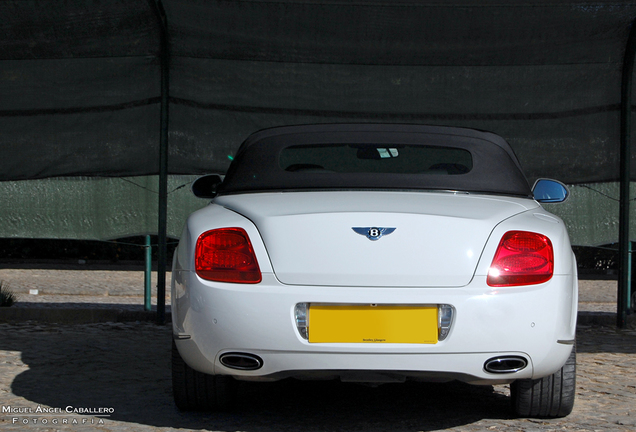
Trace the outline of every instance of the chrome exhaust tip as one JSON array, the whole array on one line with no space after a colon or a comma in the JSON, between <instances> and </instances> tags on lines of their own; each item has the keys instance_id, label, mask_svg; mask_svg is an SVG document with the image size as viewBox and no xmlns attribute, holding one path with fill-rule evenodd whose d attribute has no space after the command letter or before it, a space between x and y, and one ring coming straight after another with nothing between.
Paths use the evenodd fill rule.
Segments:
<instances>
[{"instance_id":1,"label":"chrome exhaust tip","mask_svg":"<svg viewBox=\"0 0 636 432\"><path fill-rule=\"evenodd\" d=\"M244 353L226 353L221 356L219 360L221 364L227 367L232 369L243 370L255 370L260 369L263 365L263 360L259 357L255 355Z\"/></svg>"},{"instance_id":2,"label":"chrome exhaust tip","mask_svg":"<svg viewBox=\"0 0 636 432\"><path fill-rule=\"evenodd\" d=\"M500 357L495 357L488 360L484 363L484 368L487 372L495 374L514 373L519 371L525 368L528 364L528 362L525 358L517 356L504 356Z\"/></svg>"}]
</instances>

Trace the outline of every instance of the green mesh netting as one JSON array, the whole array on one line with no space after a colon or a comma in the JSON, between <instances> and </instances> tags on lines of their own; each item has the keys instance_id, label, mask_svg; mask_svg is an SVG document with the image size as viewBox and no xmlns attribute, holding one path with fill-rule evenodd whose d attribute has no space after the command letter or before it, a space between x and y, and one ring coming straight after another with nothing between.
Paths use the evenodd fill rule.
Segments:
<instances>
[{"instance_id":1,"label":"green mesh netting","mask_svg":"<svg viewBox=\"0 0 636 432\"><path fill-rule=\"evenodd\" d=\"M34 238L89 239L103 240L156 233L158 216L158 178L154 176L142 177L112 178L57 178L36 180L0 182L0 237ZM184 223L189 213L206 205L208 201L196 198L190 191L190 183L197 177L187 176L170 176L168 188L168 236L179 238Z\"/></svg>"},{"instance_id":2,"label":"green mesh netting","mask_svg":"<svg viewBox=\"0 0 636 432\"><path fill-rule=\"evenodd\" d=\"M102 240L157 233L158 181L156 176L143 177L111 178L62 178L22 181L0 182L0 237L36 238L95 239ZM571 197L563 204L544 204L547 210L561 217L566 223L573 244L593 246L616 242L618 237L618 183L602 183L570 186ZM178 238L187 217L190 213L206 205L208 201L194 197L190 191L190 185L196 176L169 176L168 221L168 236ZM636 232L636 223L632 222L631 233ZM632 194L636 193L636 186L632 184Z\"/></svg>"},{"instance_id":3,"label":"green mesh netting","mask_svg":"<svg viewBox=\"0 0 636 432\"><path fill-rule=\"evenodd\" d=\"M556 178L569 184L609 183L618 181L620 88L623 57L630 26L636 17L636 1L470 0L435 1L419 0L262 0L164 0L169 35L170 69L169 173L176 176L226 171L230 156L250 133L262 128L288 124L335 122L391 122L450 125L490 130L504 137L515 150L531 182L540 177ZM155 195L117 180L54 180L31 183L32 179L68 176L110 177L155 175L159 172L160 66L160 29L155 0L3 0L0 5L0 173L2 201L2 236L105 238L155 231ZM573 192L577 197L554 212L573 211L565 216L576 244L597 244L616 240L614 202L578 186ZM173 203L181 191L171 196L171 236L177 232L190 198Z\"/></svg>"}]
</instances>

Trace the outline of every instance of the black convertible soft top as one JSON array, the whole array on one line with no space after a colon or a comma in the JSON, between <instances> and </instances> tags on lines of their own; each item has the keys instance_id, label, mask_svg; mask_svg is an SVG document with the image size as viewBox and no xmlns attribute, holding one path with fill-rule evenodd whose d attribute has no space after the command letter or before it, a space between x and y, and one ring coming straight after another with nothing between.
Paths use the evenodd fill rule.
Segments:
<instances>
[{"instance_id":1,"label":"black convertible soft top","mask_svg":"<svg viewBox=\"0 0 636 432\"><path fill-rule=\"evenodd\" d=\"M506 141L496 134L466 128L394 124L318 124L314 125L279 127L263 130L250 135L240 147L218 191L220 195L228 194L271 191L328 190L447 190L532 197L532 193L516 156Z\"/></svg>"}]
</instances>

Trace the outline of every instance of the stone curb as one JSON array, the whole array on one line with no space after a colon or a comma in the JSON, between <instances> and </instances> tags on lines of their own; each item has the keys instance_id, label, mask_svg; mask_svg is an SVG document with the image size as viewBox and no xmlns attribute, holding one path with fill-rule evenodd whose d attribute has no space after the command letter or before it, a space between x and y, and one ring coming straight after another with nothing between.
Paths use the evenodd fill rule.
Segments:
<instances>
[{"instance_id":1,"label":"stone curb","mask_svg":"<svg viewBox=\"0 0 636 432\"><path fill-rule=\"evenodd\" d=\"M83 324L109 322L155 321L157 317L156 311L133 311L115 308L27 308L10 308L0 308L0 323L12 323L28 321L67 324ZM577 325L588 326L616 326L616 313L583 311L578 314ZM627 315L627 327L636 328L636 314ZM172 321L169 309L165 315L166 322Z\"/></svg>"},{"instance_id":2,"label":"stone curb","mask_svg":"<svg viewBox=\"0 0 636 432\"><path fill-rule=\"evenodd\" d=\"M616 326L617 318L616 313L610 312L599 312L579 311L577 319L577 325L590 326ZM631 314L626 316L626 327L631 328L636 328L636 314Z\"/></svg>"},{"instance_id":3,"label":"stone curb","mask_svg":"<svg viewBox=\"0 0 636 432\"><path fill-rule=\"evenodd\" d=\"M14 323L28 321L65 324L84 324L110 322L156 321L157 317L157 311L133 311L114 308L105 309L93 308L0 308L0 323ZM167 323L171 321L170 311L166 311L165 318Z\"/></svg>"}]
</instances>

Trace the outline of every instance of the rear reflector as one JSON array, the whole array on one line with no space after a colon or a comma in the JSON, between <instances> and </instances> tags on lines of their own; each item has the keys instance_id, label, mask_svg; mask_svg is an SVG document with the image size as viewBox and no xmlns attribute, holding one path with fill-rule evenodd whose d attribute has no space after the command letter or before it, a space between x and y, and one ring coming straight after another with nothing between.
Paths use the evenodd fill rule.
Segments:
<instances>
[{"instance_id":1,"label":"rear reflector","mask_svg":"<svg viewBox=\"0 0 636 432\"><path fill-rule=\"evenodd\" d=\"M490 268L487 280L487 284L494 287L538 284L548 281L553 275L554 266L553 245L548 237L537 233L522 231L509 231L502 237Z\"/></svg>"},{"instance_id":2,"label":"rear reflector","mask_svg":"<svg viewBox=\"0 0 636 432\"><path fill-rule=\"evenodd\" d=\"M195 250L195 268L197 275L206 280L235 283L259 283L262 279L257 260L247 233L241 228L223 228L205 232L198 238Z\"/></svg>"}]
</instances>

